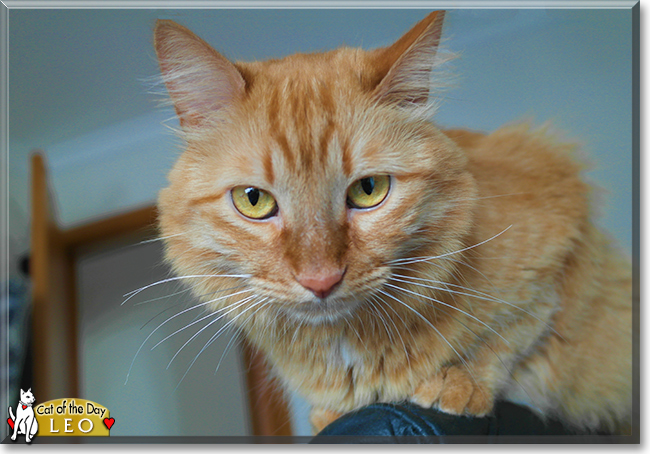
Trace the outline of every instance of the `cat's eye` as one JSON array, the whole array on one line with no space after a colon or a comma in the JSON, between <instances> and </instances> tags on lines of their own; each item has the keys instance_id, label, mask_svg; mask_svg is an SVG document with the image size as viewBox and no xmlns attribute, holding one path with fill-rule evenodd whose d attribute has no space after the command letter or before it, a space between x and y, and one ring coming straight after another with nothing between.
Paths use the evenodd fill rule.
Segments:
<instances>
[{"instance_id":1,"label":"cat's eye","mask_svg":"<svg viewBox=\"0 0 650 454\"><path fill-rule=\"evenodd\" d=\"M258 220L267 219L275 215L278 209L275 199L267 192L256 187L238 186L231 190L232 201L235 207L242 215L249 218Z\"/></svg>"},{"instance_id":2,"label":"cat's eye","mask_svg":"<svg viewBox=\"0 0 650 454\"><path fill-rule=\"evenodd\" d=\"M354 208L371 208L380 204L388 195L390 187L390 176L383 175L371 176L360 179L354 182L349 188L347 194L348 204Z\"/></svg>"}]
</instances>

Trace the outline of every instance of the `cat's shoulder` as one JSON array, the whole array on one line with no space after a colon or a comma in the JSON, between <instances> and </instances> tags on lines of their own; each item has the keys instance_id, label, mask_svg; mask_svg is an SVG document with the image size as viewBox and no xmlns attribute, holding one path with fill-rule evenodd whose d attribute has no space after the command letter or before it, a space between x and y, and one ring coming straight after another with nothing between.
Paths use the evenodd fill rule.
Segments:
<instances>
[{"instance_id":1,"label":"cat's shoulder","mask_svg":"<svg viewBox=\"0 0 650 454\"><path fill-rule=\"evenodd\" d=\"M525 123L503 127L489 134L457 129L443 132L462 149L467 157L467 169L475 179L482 207L489 213L516 213L516 217L524 217L542 224L576 224L589 217L590 211L592 187L584 181L582 173L587 168L578 143L562 139L548 127L533 128Z\"/></svg>"},{"instance_id":2,"label":"cat's shoulder","mask_svg":"<svg viewBox=\"0 0 650 454\"><path fill-rule=\"evenodd\" d=\"M526 123L506 126L488 134L475 131L456 129L443 131L454 142L467 154L469 168L478 180L491 180L497 178L503 183L507 180L514 184L526 186L533 184L537 187L582 185L581 173L587 169L586 161L581 154L581 146L578 142L563 139L549 127L533 128Z\"/></svg>"}]
</instances>

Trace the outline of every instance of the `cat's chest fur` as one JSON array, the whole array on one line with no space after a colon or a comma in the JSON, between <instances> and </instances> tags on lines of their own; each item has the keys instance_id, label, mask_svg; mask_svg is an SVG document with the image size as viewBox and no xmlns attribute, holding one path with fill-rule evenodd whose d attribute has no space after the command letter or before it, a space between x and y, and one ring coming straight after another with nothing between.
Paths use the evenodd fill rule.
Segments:
<instances>
[{"instance_id":1,"label":"cat's chest fur","mask_svg":"<svg viewBox=\"0 0 650 454\"><path fill-rule=\"evenodd\" d=\"M288 361L286 357L274 362L278 367L278 376L287 388L300 390L303 395L307 396L310 402L316 406L349 410L375 402L388 402L404 399L408 393L404 387L409 380L404 381L405 376L398 379L392 366L386 367L386 363L391 364L390 353L382 353L372 352L352 343L346 336L336 338L325 344L314 346L314 351L309 360Z\"/></svg>"},{"instance_id":2,"label":"cat's chest fur","mask_svg":"<svg viewBox=\"0 0 650 454\"><path fill-rule=\"evenodd\" d=\"M364 358L350 342L344 337L340 337L333 341L328 350L325 361L340 368L349 369L355 369L362 373L368 367Z\"/></svg>"}]
</instances>

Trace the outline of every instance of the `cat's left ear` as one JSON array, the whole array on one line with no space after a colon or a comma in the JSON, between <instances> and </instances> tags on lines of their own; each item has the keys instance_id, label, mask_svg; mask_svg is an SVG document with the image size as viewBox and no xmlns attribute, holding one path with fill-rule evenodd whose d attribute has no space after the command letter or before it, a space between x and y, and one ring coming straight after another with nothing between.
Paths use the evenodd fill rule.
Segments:
<instances>
[{"instance_id":1,"label":"cat's left ear","mask_svg":"<svg viewBox=\"0 0 650 454\"><path fill-rule=\"evenodd\" d=\"M378 68L380 81L374 90L374 95L379 101L404 105L420 105L427 102L431 85L431 71L435 63L442 30L445 11L434 11L416 25L391 46L374 50L374 66Z\"/></svg>"},{"instance_id":2,"label":"cat's left ear","mask_svg":"<svg viewBox=\"0 0 650 454\"><path fill-rule=\"evenodd\" d=\"M199 126L211 114L231 105L243 96L245 89L245 81L235 66L204 41L186 28L170 20L158 20L154 32L154 43L163 78L180 120L182 126L186 127Z\"/></svg>"}]
</instances>

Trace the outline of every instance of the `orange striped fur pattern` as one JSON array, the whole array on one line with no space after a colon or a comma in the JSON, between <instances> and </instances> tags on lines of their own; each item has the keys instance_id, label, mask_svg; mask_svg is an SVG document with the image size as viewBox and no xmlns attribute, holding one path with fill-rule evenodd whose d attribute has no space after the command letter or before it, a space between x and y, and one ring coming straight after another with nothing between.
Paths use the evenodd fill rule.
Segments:
<instances>
[{"instance_id":1,"label":"orange striped fur pattern","mask_svg":"<svg viewBox=\"0 0 650 454\"><path fill-rule=\"evenodd\" d=\"M631 264L593 224L589 187L580 177L581 167L572 145L558 142L549 133L522 126L508 127L487 135L466 131L442 131L428 120L433 108L432 81L442 58L437 49L445 13L433 12L391 46L370 51L347 48L316 54L295 54L279 60L233 64L184 27L167 20L157 22L155 44L163 78L180 119L186 149L169 175L170 185L159 194L160 226L170 264L215 311L224 314L267 359L281 385L298 391L313 404L312 418L316 431L341 414L370 403L408 401L454 414L487 415L498 398L522 402L577 429L620 431L631 425L632 387ZM273 209L262 211L261 196Z\"/></svg>"}]
</instances>

